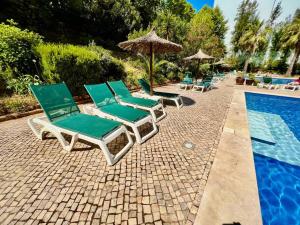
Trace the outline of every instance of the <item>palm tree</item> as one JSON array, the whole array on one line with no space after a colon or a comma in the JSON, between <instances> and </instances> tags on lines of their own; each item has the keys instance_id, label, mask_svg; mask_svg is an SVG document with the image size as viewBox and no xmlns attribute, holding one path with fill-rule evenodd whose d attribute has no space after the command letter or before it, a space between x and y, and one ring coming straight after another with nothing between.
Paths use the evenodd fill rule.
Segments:
<instances>
[{"instance_id":1,"label":"palm tree","mask_svg":"<svg viewBox=\"0 0 300 225\"><path fill-rule=\"evenodd\" d=\"M173 63L166 60L158 60L154 59L153 62L152 69L153 67L153 72L154 76L158 77L160 75L159 72L162 66L165 66L163 65L168 64L172 66L176 67L176 64ZM141 54L138 54L138 55L142 60L143 64L142 64L144 69L148 75L150 72L150 63L148 57Z\"/></svg>"},{"instance_id":2,"label":"palm tree","mask_svg":"<svg viewBox=\"0 0 300 225\"><path fill-rule=\"evenodd\" d=\"M285 48L289 47L290 49L294 50L294 54L291 60L290 64L286 73L287 76L290 76L292 73L294 66L297 62L299 58L300 52L300 16L298 15L299 16L295 16L294 20L284 29L284 33L282 39L283 47Z\"/></svg>"},{"instance_id":3,"label":"palm tree","mask_svg":"<svg viewBox=\"0 0 300 225\"><path fill-rule=\"evenodd\" d=\"M240 39L239 41L239 45L243 48L245 53L246 53L246 60L244 66L244 72L246 73L252 56L254 55L258 48L267 44L267 34L270 30L268 28L264 28L264 24L263 21L259 21L258 18L254 23L250 24L247 30L244 34Z\"/></svg>"}]
</instances>

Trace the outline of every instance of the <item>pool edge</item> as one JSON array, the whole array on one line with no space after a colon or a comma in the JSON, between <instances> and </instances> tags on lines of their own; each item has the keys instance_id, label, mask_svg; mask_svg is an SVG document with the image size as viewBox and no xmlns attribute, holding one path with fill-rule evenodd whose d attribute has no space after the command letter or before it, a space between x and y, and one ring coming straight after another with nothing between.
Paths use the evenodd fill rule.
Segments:
<instances>
[{"instance_id":1,"label":"pool edge","mask_svg":"<svg viewBox=\"0 0 300 225\"><path fill-rule=\"evenodd\" d=\"M260 211L259 197L254 164L253 154L249 132L245 95L245 91L241 90L235 89L229 111L227 116L214 162L212 166L195 221L195 225L227 224L238 223L245 225L262 224L261 209Z\"/></svg>"}]
</instances>

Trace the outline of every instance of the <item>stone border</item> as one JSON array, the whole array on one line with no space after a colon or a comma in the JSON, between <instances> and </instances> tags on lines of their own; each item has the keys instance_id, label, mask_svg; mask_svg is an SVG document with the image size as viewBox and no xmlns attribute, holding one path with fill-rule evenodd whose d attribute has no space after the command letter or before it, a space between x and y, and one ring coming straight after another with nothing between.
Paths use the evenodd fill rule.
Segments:
<instances>
[{"instance_id":1,"label":"stone border","mask_svg":"<svg viewBox=\"0 0 300 225\"><path fill-rule=\"evenodd\" d=\"M230 224L239 223L245 225L261 225L262 221L256 177L250 137L248 127L246 105L244 91L235 89L232 100L216 155L203 195L194 225Z\"/></svg>"}]
</instances>

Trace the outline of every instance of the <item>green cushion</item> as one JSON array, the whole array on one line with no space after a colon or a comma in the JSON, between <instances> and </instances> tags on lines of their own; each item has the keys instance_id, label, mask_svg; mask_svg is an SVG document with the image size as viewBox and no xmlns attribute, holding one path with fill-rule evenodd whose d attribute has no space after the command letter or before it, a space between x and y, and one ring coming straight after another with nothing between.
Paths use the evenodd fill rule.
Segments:
<instances>
[{"instance_id":1,"label":"green cushion","mask_svg":"<svg viewBox=\"0 0 300 225\"><path fill-rule=\"evenodd\" d=\"M50 121L52 121L60 117L77 112L81 112L73 99L73 98L65 83L60 83L56 84L40 85L36 85L30 84L30 88L36 98L43 109L46 115Z\"/></svg>"},{"instance_id":2,"label":"green cushion","mask_svg":"<svg viewBox=\"0 0 300 225\"><path fill-rule=\"evenodd\" d=\"M114 121L101 118L97 116L93 116L80 113L75 113L58 119L51 124L53 124L59 127L76 132L91 137L99 139L117 128L121 125L121 123Z\"/></svg>"},{"instance_id":3,"label":"green cushion","mask_svg":"<svg viewBox=\"0 0 300 225\"><path fill-rule=\"evenodd\" d=\"M154 91L153 93L154 95L168 98L176 98L180 95L179 94L164 92L158 92Z\"/></svg>"},{"instance_id":4,"label":"green cushion","mask_svg":"<svg viewBox=\"0 0 300 225\"><path fill-rule=\"evenodd\" d=\"M149 94L150 92L150 85L143 79L139 79L138 81L140 85L145 92Z\"/></svg>"},{"instance_id":5,"label":"green cushion","mask_svg":"<svg viewBox=\"0 0 300 225\"><path fill-rule=\"evenodd\" d=\"M111 104L104 106L101 107L101 111L125 120L130 122L134 122L138 121L143 118L144 118L150 114L142 110L132 108L132 107L125 106L115 103L116 104Z\"/></svg>"},{"instance_id":6,"label":"green cushion","mask_svg":"<svg viewBox=\"0 0 300 225\"><path fill-rule=\"evenodd\" d=\"M159 92L153 91L153 93L154 95L168 98L175 98L179 96L179 94L164 92ZM144 91L149 94L150 92L150 85L143 79L139 79L138 81Z\"/></svg>"},{"instance_id":7,"label":"green cushion","mask_svg":"<svg viewBox=\"0 0 300 225\"><path fill-rule=\"evenodd\" d=\"M212 84L209 82L199 82L198 81L197 86L202 86L206 88L207 88Z\"/></svg>"},{"instance_id":8,"label":"green cushion","mask_svg":"<svg viewBox=\"0 0 300 225\"><path fill-rule=\"evenodd\" d=\"M101 107L106 105L113 104L117 103L117 102L107 85L104 82L103 84L85 85L84 86L86 89L88 93L97 107Z\"/></svg>"},{"instance_id":9,"label":"green cushion","mask_svg":"<svg viewBox=\"0 0 300 225\"><path fill-rule=\"evenodd\" d=\"M150 107L150 108L157 105L158 103L158 102L153 100L141 98L133 97L124 83L121 80L119 81L108 82L109 85L113 90L118 97L124 102L125 102L129 103L146 107Z\"/></svg>"},{"instance_id":10,"label":"green cushion","mask_svg":"<svg viewBox=\"0 0 300 225\"><path fill-rule=\"evenodd\" d=\"M123 97L130 97L131 95L130 91L128 89L121 79L120 81L116 81L108 82L109 86L111 87L115 94L122 98Z\"/></svg>"},{"instance_id":11,"label":"green cushion","mask_svg":"<svg viewBox=\"0 0 300 225\"><path fill-rule=\"evenodd\" d=\"M158 101L153 100L149 99L139 98L130 96L130 97L121 98L122 101L127 103L131 103L132 104L141 106L148 107L150 108L155 106L159 104Z\"/></svg>"}]
</instances>

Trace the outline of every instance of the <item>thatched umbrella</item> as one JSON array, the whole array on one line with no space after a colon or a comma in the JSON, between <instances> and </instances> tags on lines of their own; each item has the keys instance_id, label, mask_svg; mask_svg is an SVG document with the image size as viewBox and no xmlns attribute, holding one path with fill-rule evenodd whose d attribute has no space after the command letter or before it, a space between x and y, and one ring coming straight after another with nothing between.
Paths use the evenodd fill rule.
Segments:
<instances>
[{"instance_id":1,"label":"thatched umbrella","mask_svg":"<svg viewBox=\"0 0 300 225\"><path fill-rule=\"evenodd\" d=\"M222 58L220 61L213 63L213 65L221 65L226 64Z\"/></svg>"},{"instance_id":2,"label":"thatched umbrella","mask_svg":"<svg viewBox=\"0 0 300 225\"><path fill-rule=\"evenodd\" d=\"M197 67L199 72L199 68L201 60L206 60L204 59L210 60L208 59L213 59L215 58L204 53L203 52L200 48L199 51L195 54L191 56L184 58L183 60L187 61L192 60L196 60L198 61L198 65Z\"/></svg>"},{"instance_id":3,"label":"thatched umbrella","mask_svg":"<svg viewBox=\"0 0 300 225\"><path fill-rule=\"evenodd\" d=\"M150 93L152 96L153 92L153 61L154 53L178 52L182 50L182 46L162 38L158 37L155 31L153 30L146 35L139 38L134 39L119 43L118 46L123 49L129 51L131 51L137 53L141 53L150 55L150 72L149 76L150 80Z\"/></svg>"}]
</instances>

